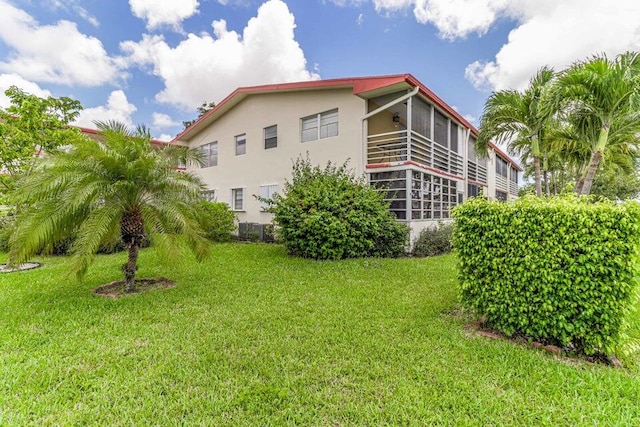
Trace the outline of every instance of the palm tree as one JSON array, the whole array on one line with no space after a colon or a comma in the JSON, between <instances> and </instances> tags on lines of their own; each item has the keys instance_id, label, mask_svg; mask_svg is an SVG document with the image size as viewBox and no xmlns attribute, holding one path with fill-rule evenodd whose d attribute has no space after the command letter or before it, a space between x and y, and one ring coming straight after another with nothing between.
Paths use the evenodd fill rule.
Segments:
<instances>
[{"instance_id":1,"label":"palm tree","mask_svg":"<svg viewBox=\"0 0 640 427\"><path fill-rule=\"evenodd\" d=\"M614 140L619 144L630 146L637 146L640 129L640 56L636 53L627 53L610 60L604 55L594 57L589 60L577 63L561 74L552 90L557 103L562 104L581 135L587 136L590 152L588 165L577 186L577 190L580 194L589 195L596 172L608 146Z\"/></svg>"},{"instance_id":2,"label":"palm tree","mask_svg":"<svg viewBox=\"0 0 640 427\"><path fill-rule=\"evenodd\" d=\"M546 122L553 113L553 109L547 108L542 108L543 93L548 85L554 78L555 74L552 69L543 66L531 80L528 88L523 92L512 90L506 90L495 92L486 101L481 121L477 146L479 152L487 152L489 143L493 139L500 143L506 143L508 151L512 154L519 155L526 149L530 150L534 163L534 176L537 196L542 196L540 165L540 139Z\"/></svg>"},{"instance_id":3,"label":"palm tree","mask_svg":"<svg viewBox=\"0 0 640 427\"><path fill-rule=\"evenodd\" d=\"M128 250L128 261L123 267L127 292L134 292L138 253L143 239L148 236L164 255L181 246L179 242L186 241L200 261L208 254L209 245L197 223L194 207L199 200L203 184L196 176L176 169L178 161L199 161L196 151L174 146L159 148L150 144L150 135L143 126L133 130L118 122L95 122L102 132L99 140L83 138L69 148L46 158L36 171L17 184L16 193L21 206L30 206L17 216L16 229L10 240L10 262L14 264L22 263L43 248L75 232L76 237L71 248L73 259L71 270L79 280L83 277L101 245L121 239ZM185 235L186 239L178 239L178 235Z\"/></svg>"}]
</instances>

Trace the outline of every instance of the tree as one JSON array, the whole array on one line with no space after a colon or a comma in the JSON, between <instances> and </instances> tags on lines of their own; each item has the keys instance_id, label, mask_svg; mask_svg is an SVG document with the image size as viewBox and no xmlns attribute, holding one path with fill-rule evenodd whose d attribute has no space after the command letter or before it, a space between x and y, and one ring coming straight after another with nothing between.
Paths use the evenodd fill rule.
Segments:
<instances>
[{"instance_id":1,"label":"tree","mask_svg":"<svg viewBox=\"0 0 640 427\"><path fill-rule=\"evenodd\" d=\"M629 150L638 146L638 135L640 131L640 57L638 53L630 52L609 60L605 55L597 56L585 61L578 62L562 73L553 87L555 102L563 107L580 134L585 136L590 149L589 162L576 187L577 193L586 195L590 193L598 167L608 146L613 142L623 145L622 150Z\"/></svg>"},{"instance_id":2,"label":"tree","mask_svg":"<svg viewBox=\"0 0 640 427\"><path fill-rule=\"evenodd\" d=\"M492 93L485 104L477 143L478 151L487 153L489 143L493 139L500 143L506 143L508 151L512 154L520 154L526 149L530 150L534 163L534 177L537 195L542 196L540 161L541 157L540 142L546 121L553 115L554 111L541 105L544 99L543 93L556 76L551 68L543 67L531 80L529 86L524 92L513 90L505 90Z\"/></svg>"},{"instance_id":3,"label":"tree","mask_svg":"<svg viewBox=\"0 0 640 427\"><path fill-rule=\"evenodd\" d=\"M205 114L210 110L215 107L215 103L213 102L209 102L207 103L206 101L201 104L201 106L197 108L198 113L198 117L197 118L193 120L183 121L184 130L185 130L193 124Z\"/></svg>"},{"instance_id":4,"label":"tree","mask_svg":"<svg viewBox=\"0 0 640 427\"><path fill-rule=\"evenodd\" d=\"M201 199L200 192L204 187L198 177L178 170L174 167L180 161L197 161L201 158L196 150L188 150L184 147L168 146L160 149L150 144L150 134L143 126L133 131L120 122L96 122L98 129L102 131L100 141L83 137L67 150L61 150L43 160L32 174L17 182L15 195L21 205L31 207L20 212L16 221L16 228L10 239L10 263L20 264L46 245L51 244L67 236L74 230L76 236L71 248L73 259L71 270L80 280L86 272L101 244L122 240L128 251L128 261L123 267L127 292L134 292L138 253L143 239L148 236L163 254L169 254L185 242L201 261L208 254L209 244L198 224L194 207ZM187 238L179 239L180 234Z\"/></svg>"},{"instance_id":5,"label":"tree","mask_svg":"<svg viewBox=\"0 0 640 427\"><path fill-rule=\"evenodd\" d=\"M591 190L591 195L612 200L623 200L636 198L640 193L640 180L638 170L638 162L636 158L628 160L630 164L626 167L611 163L604 165L601 162L599 170L594 180Z\"/></svg>"},{"instance_id":6,"label":"tree","mask_svg":"<svg viewBox=\"0 0 640 427\"><path fill-rule=\"evenodd\" d=\"M4 172L5 176L0 181L4 191L8 191L14 178L31 170L35 160L44 153L52 154L62 145L68 144L79 136L79 131L68 126L78 115L82 107L78 101L65 97L57 98L51 97L43 98L27 93L16 87L12 86L4 92L9 97L11 104L7 109L0 109L0 172Z\"/></svg>"}]
</instances>

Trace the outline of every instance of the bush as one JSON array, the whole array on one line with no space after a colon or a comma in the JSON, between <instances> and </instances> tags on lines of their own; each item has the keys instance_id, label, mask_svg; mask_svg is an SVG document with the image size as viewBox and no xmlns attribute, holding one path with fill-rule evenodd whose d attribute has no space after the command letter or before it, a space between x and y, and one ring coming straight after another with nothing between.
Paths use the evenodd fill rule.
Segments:
<instances>
[{"instance_id":1,"label":"bush","mask_svg":"<svg viewBox=\"0 0 640 427\"><path fill-rule=\"evenodd\" d=\"M407 239L408 229L404 224L398 223L388 209L382 195L366 185L362 179L357 179L347 168L347 164L337 167L330 163L323 169L317 166L313 167L308 159L299 159L294 163L292 181L285 183L283 195L276 194L269 202L270 206L269 211L274 214L274 221L278 226L279 237L289 254L306 258L319 259L337 259L372 256L383 257L403 256Z\"/></svg>"},{"instance_id":2,"label":"bush","mask_svg":"<svg viewBox=\"0 0 640 427\"><path fill-rule=\"evenodd\" d=\"M412 254L418 257L425 257L441 255L452 251L452 239L454 226L453 223L446 224L439 222L437 227L427 228L423 229L413 243Z\"/></svg>"},{"instance_id":3,"label":"bush","mask_svg":"<svg viewBox=\"0 0 640 427\"><path fill-rule=\"evenodd\" d=\"M486 316L487 323L509 335L521 334L534 339L562 346L572 344L579 351L591 354L597 351L610 352L620 346L621 331L637 290L638 260L640 245L640 206L633 202L618 205L608 202L591 203L574 197L543 199L525 197L512 204L498 203L474 198L453 210L456 221L454 244L459 256L459 272L463 303L480 315Z\"/></svg>"},{"instance_id":4,"label":"bush","mask_svg":"<svg viewBox=\"0 0 640 427\"><path fill-rule=\"evenodd\" d=\"M206 237L212 241L217 242L228 242L234 239L233 233L236 229L236 216L234 212L230 210L228 205L224 203L203 201L198 206L198 218L200 226L205 232Z\"/></svg>"},{"instance_id":5,"label":"bush","mask_svg":"<svg viewBox=\"0 0 640 427\"><path fill-rule=\"evenodd\" d=\"M5 253L9 251L9 239L13 229L14 223L14 211L0 211L0 252L5 252Z\"/></svg>"}]
</instances>

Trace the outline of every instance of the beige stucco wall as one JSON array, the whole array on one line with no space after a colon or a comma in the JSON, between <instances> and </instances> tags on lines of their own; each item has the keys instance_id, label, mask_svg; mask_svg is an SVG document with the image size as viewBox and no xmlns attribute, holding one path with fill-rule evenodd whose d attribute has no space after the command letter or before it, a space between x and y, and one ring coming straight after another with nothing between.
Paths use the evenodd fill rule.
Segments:
<instances>
[{"instance_id":1,"label":"beige stucco wall","mask_svg":"<svg viewBox=\"0 0 640 427\"><path fill-rule=\"evenodd\" d=\"M259 195L261 185L277 184L280 191L283 187L285 179L290 179L293 160L308 152L313 163L325 166L328 160L340 164L350 158L350 165L359 173L363 173L362 118L366 113L364 100L354 95L351 88L250 95L189 142L189 147L196 147L218 140L218 166L192 170L201 177L210 189L215 189L220 202L231 203L231 188L244 188L244 210L238 213L239 222L267 223L271 222L271 215L260 211L260 205L253 195ZM338 136L301 143L301 118L338 108ZM264 150L263 128L277 124L278 147ZM235 135L246 133L246 155L235 156Z\"/></svg>"}]
</instances>

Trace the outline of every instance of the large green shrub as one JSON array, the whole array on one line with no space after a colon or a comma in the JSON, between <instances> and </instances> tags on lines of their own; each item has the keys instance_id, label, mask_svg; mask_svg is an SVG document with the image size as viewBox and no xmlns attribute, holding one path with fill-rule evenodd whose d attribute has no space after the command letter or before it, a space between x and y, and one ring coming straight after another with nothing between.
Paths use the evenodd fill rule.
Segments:
<instances>
[{"instance_id":1,"label":"large green shrub","mask_svg":"<svg viewBox=\"0 0 640 427\"><path fill-rule=\"evenodd\" d=\"M228 205L224 203L203 201L198 205L198 219L201 227L205 232L205 236L210 240L216 242L227 242L234 239L233 232L237 229L235 212L231 211Z\"/></svg>"},{"instance_id":2,"label":"large green shrub","mask_svg":"<svg viewBox=\"0 0 640 427\"><path fill-rule=\"evenodd\" d=\"M455 220L454 245L458 251L462 302L480 315L485 316L489 324L509 335L518 334L563 346L571 344L578 350L590 354L596 351L611 352L620 344L620 332L637 290L638 258L640 243L640 206L634 202L619 204L605 202L593 203L573 197L545 199L526 197L512 204L498 203L474 198L453 209Z\"/></svg>"},{"instance_id":3,"label":"large green shrub","mask_svg":"<svg viewBox=\"0 0 640 427\"><path fill-rule=\"evenodd\" d=\"M414 256L421 257L435 256L445 254L451 252L452 248L452 239L454 224L439 222L437 227L431 227L423 229L415 240L412 247L412 253Z\"/></svg>"},{"instance_id":4,"label":"large green shrub","mask_svg":"<svg viewBox=\"0 0 640 427\"><path fill-rule=\"evenodd\" d=\"M346 163L339 167L330 163L323 169L317 166L312 166L308 159L298 159L294 164L292 181L285 183L283 195L277 194L271 199L269 211L274 214L274 220L279 228L279 237L290 254L306 258L321 259L338 259L369 256L390 257L403 255L407 239L408 229L404 224L398 223L390 212L381 194L366 185L362 179L356 179L348 169Z\"/></svg>"}]
</instances>

